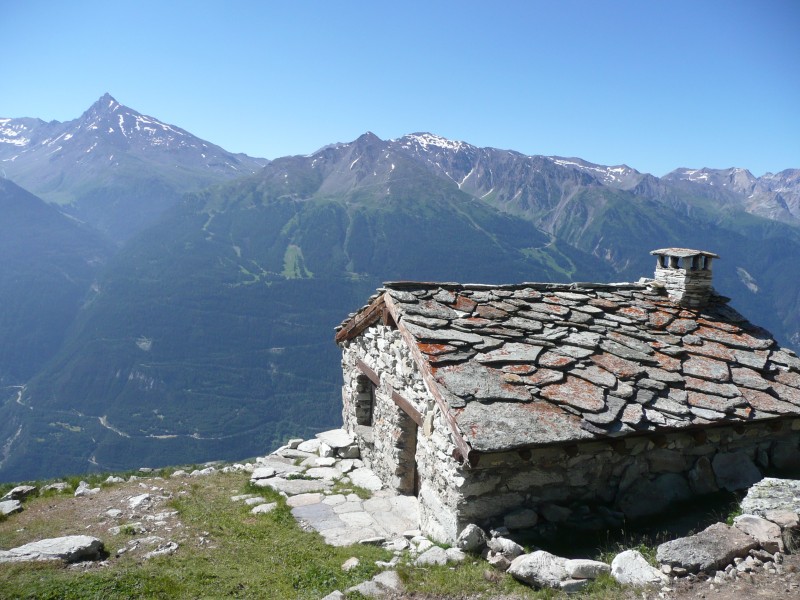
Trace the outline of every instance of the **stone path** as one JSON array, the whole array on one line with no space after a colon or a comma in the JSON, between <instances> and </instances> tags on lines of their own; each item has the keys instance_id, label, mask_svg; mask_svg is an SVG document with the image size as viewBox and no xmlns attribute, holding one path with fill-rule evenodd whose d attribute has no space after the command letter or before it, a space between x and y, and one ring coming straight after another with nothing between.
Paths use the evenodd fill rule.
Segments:
<instances>
[{"instance_id":1,"label":"stone path","mask_svg":"<svg viewBox=\"0 0 800 600\"><path fill-rule=\"evenodd\" d=\"M318 531L329 545L342 546L358 543L373 543L401 550L414 545L414 539L419 537L419 518L417 497L399 495L383 489L381 481L358 457L358 449L352 437L342 430L319 433L316 440L295 440L265 457L257 458L256 463L241 466L251 472L251 482L258 487L269 487L285 496L294 516L305 529ZM237 495L233 500L257 503L258 498ZM362 500L354 488L370 491L371 497ZM260 506L254 506L253 512L264 512Z\"/></svg>"},{"instance_id":2,"label":"stone path","mask_svg":"<svg viewBox=\"0 0 800 600\"><path fill-rule=\"evenodd\" d=\"M347 494L336 494L310 493L293 496L287 499L287 503L292 509L293 514L301 524L319 532L329 544L337 546L349 545L355 543L381 543L405 537L402 535L418 528L418 505L416 497L398 496L384 489L374 493L372 498L363 500L353 493Z\"/></svg>"}]
</instances>

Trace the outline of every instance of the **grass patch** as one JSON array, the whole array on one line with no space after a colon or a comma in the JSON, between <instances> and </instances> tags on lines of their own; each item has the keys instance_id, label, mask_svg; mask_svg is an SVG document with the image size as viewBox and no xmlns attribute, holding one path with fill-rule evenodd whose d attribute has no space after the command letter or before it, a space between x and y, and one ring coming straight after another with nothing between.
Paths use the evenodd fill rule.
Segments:
<instances>
[{"instance_id":1,"label":"grass patch","mask_svg":"<svg viewBox=\"0 0 800 600\"><path fill-rule=\"evenodd\" d=\"M360 545L341 548L327 546L319 534L301 531L282 496L267 488L248 488L243 474L217 475L199 479L168 503L171 507L178 510L186 531L191 533L175 555L139 562L124 555L111 561L107 567L75 570L58 565L17 564L0 565L0 596L15 598L218 598L226 597L319 599L336 589L343 590L370 578L380 569L374 564L376 560L389 560L392 554L380 548ZM279 502L273 513L252 516L249 505L230 501L233 486L245 492L256 492L267 500ZM43 522L35 526L37 538L61 535ZM340 567L350 556L357 556L361 562L358 568L346 573ZM195 543L201 532L207 532L208 544ZM108 545L113 536L102 536ZM3 545L10 540L3 535Z\"/></svg>"}]
</instances>

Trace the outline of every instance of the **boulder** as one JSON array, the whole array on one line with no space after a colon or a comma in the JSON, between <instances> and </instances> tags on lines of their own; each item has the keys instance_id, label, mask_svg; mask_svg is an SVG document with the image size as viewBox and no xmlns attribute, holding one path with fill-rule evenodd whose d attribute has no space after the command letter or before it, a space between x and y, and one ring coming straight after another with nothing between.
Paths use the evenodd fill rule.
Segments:
<instances>
[{"instance_id":1,"label":"boulder","mask_svg":"<svg viewBox=\"0 0 800 600\"><path fill-rule=\"evenodd\" d=\"M70 487L68 483L64 482L54 482L56 483L46 485L42 487L40 491L40 495L48 491L64 492L66 490Z\"/></svg>"},{"instance_id":2,"label":"boulder","mask_svg":"<svg viewBox=\"0 0 800 600\"><path fill-rule=\"evenodd\" d=\"M80 481L77 489L75 490L74 495L76 497L81 497L85 496L94 495L100 492L100 487L90 488L88 483L84 481Z\"/></svg>"},{"instance_id":3,"label":"boulder","mask_svg":"<svg viewBox=\"0 0 800 600\"><path fill-rule=\"evenodd\" d=\"M13 488L2 497L0 501L15 500L21 501L35 492L37 488L35 486L25 485L21 485Z\"/></svg>"},{"instance_id":4,"label":"boulder","mask_svg":"<svg viewBox=\"0 0 800 600\"><path fill-rule=\"evenodd\" d=\"M486 534L481 528L474 524L468 524L459 535L456 541L456 547L466 552L476 553L480 553L483 548L486 544L488 539Z\"/></svg>"},{"instance_id":5,"label":"boulder","mask_svg":"<svg viewBox=\"0 0 800 600\"><path fill-rule=\"evenodd\" d=\"M433 546L420 555L415 561L415 565L419 566L442 565L447 564L448 558L445 549L438 546Z\"/></svg>"},{"instance_id":6,"label":"boulder","mask_svg":"<svg viewBox=\"0 0 800 600\"><path fill-rule=\"evenodd\" d=\"M711 572L724 567L733 562L733 558L743 558L747 556L749 551L758 547L758 542L753 538L739 529L721 523L717 523L694 535L670 541L660 545L657 549L657 559L660 563L682 568L692 573L696 573L700 571Z\"/></svg>"},{"instance_id":7,"label":"boulder","mask_svg":"<svg viewBox=\"0 0 800 600\"><path fill-rule=\"evenodd\" d=\"M56 538L44 539L5 551L0 551L0 562L14 562L60 560L67 562L74 562L84 560L95 560L100 559L104 551L103 542L97 538L81 535L75 535Z\"/></svg>"},{"instance_id":8,"label":"boulder","mask_svg":"<svg viewBox=\"0 0 800 600\"><path fill-rule=\"evenodd\" d=\"M668 583L669 579L665 574L650 565L641 553L635 550L627 550L615 556L611 564L611 574L614 579L623 585L644 586L656 584L657 585Z\"/></svg>"},{"instance_id":9,"label":"boulder","mask_svg":"<svg viewBox=\"0 0 800 600\"><path fill-rule=\"evenodd\" d=\"M800 480L782 479L767 477L758 482L749 489L741 504L743 513L766 517L766 511L785 511L800 513Z\"/></svg>"},{"instance_id":10,"label":"boulder","mask_svg":"<svg viewBox=\"0 0 800 600\"><path fill-rule=\"evenodd\" d=\"M501 537L493 537L487 541L487 547L494 552L505 556L510 559L514 559L524 553L524 548L509 538Z\"/></svg>"},{"instance_id":11,"label":"boulder","mask_svg":"<svg viewBox=\"0 0 800 600\"><path fill-rule=\"evenodd\" d=\"M728 491L744 490L762 479L762 474L747 454L743 452L733 452L731 453L717 453L712 460L712 467L719 487Z\"/></svg>"},{"instance_id":12,"label":"boulder","mask_svg":"<svg viewBox=\"0 0 800 600\"><path fill-rule=\"evenodd\" d=\"M594 579L602 574L611 572L611 566L603 562L585 559L570 559L565 562L564 567L568 577L575 579Z\"/></svg>"},{"instance_id":13,"label":"boulder","mask_svg":"<svg viewBox=\"0 0 800 600\"><path fill-rule=\"evenodd\" d=\"M514 559L507 571L516 579L537 588L545 587L559 589L562 581L568 578L564 566L566 559L554 555L542 550L538 550L530 554L523 554Z\"/></svg>"},{"instance_id":14,"label":"boulder","mask_svg":"<svg viewBox=\"0 0 800 600\"><path fill-rule=\"evenodd\" d=\"M23 510L21 502L18 500L6 500L0 502L0 515L7 515L19 512Z\"/></svg>"},{"instance_id":15,"label":"boulder","mask_svg":"<svg viewBox=\"0 0 800 600\"><path fill-rule=\"evenodd\" d=\"M758 541L762 549L773 554L776 552L783 552L784 548L780 526L764 518L753 515L742 514L734 518L734 526Z\"/></svg>"}]
</instances>

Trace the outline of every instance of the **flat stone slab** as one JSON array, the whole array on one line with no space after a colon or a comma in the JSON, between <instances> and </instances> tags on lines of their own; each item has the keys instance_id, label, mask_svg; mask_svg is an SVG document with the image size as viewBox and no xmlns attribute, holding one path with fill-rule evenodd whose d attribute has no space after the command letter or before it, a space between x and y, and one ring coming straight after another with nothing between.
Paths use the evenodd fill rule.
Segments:
<instances>
[{"instance_id":1,"label":"flat stone slab","mask_svg":"<svg viewBox=\"0 0 800 600\"><path fill-rule=\"evenodd\" d=\"M731 564L734 558L747 556L750 550L759 547L758 541L737 528L728 526L722 523L716 523L695 535L677 539L665 543L658 546L656 556L659 563L683 568L692 573L701 571L712 572Z\"/></svg>"},{"instance_id":2,"label":"flat stone slab","mask_svg":"<svg viewBox=\"0 0 800 600\"><path fill-rule=\"evenodd\" d=\"M379 491L382 487L382 483L380 479L373 471L365 467L352 470L348 475L353 485L372 491Z\"/></svg>"},{"instance_id":3,"label":"flat stone slab","mask_svg":"<svg viewBox=\"0 0 800 600\"><path fill-rule=\"evenodd\" d=\"M60 560L67 562L74 562L82 560L94 560L99 559L104 550L104 544L100 539L89 536L77 535L46 539L34 542L5 551L0 551L0 562L14 562Z\"/></svg>"},{"instance_id":4,"label":"flat stone slab","mask_svg":"<svg viewBox=\"0 0 800 600\"><path fill-rule=\"evenodd\" d=\"M780 526L764 518L753 515L743 514L734 518L734 526L758 541L762 549L773 554L777 552L784 552L784 546Z\"/></svg>"},{"instance_id":5,"label":"flat stone slab","mask_svg":"<svg viewBox=\"0 0 800 600\"><path fill-rule=\"evenodd\" d=\"M343 475L339 470L334 467L313 467L306 470L304 474L308 477L330 481L340 479Z\"/></svg>"},{"instance_id":6,"label":"flat stone slab","mask_svg":"<svg viewBox=\"0 0 800 600\"><path fill-rule=\"evenodd\" d=\"M332 482L324 480L286 479L278 477L268 479L262 479L252 482L258 487L268 487L276 491L285 493L290 496L309 493L326 491L332 487Z\"/></svg>"},{"instance_id":7,"label":"flat stone slab","mask_svg":"<svg viewBox=\"0 0 800 600\"><path fill-rule=\"evenodd\" d=\"M342 429L335 429L333 430L327 431L316 434L316 436L321 442L326 444L333 449L345 447L352 445L355 441L353 436L349 433Z\"/></svg>"},{"instance_id":8,"label":"flat stone slab","mask_svg":"<svg viewBox=\"0 0 800 600\"><path fill-rule=\"evenodd\" d=\"M743 513L766 517L767 511L784 511L800 513L800 480L782 479L767 477L751 487L741 504Z\"/></svg>"}]
</instances>

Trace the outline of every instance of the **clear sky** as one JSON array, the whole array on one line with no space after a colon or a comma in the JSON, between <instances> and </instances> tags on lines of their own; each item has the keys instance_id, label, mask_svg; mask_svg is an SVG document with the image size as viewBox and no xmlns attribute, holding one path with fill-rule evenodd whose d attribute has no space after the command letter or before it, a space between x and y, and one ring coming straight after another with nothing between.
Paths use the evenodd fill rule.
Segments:
<instances>
[{"instance_id":1,"label":"clear sky","mask_svg":"<svg viewBox=\"0 0 800 600\"><path fill-rule=\"evenodd\" d=\"M130 108L179 126L230 151L270 158L291 154L308 154L328 143L350 141L369 130L385 140L421 130L479 145L517 150L529 154L576 156L599 164L625 164L660 176L677 167L748 167L755 175L800 167L800 0L526 0L265 1L235 0L83 1L1 0L0 116L69 120L77 117L106 91Z\"/></svg>"}]
</instances>

